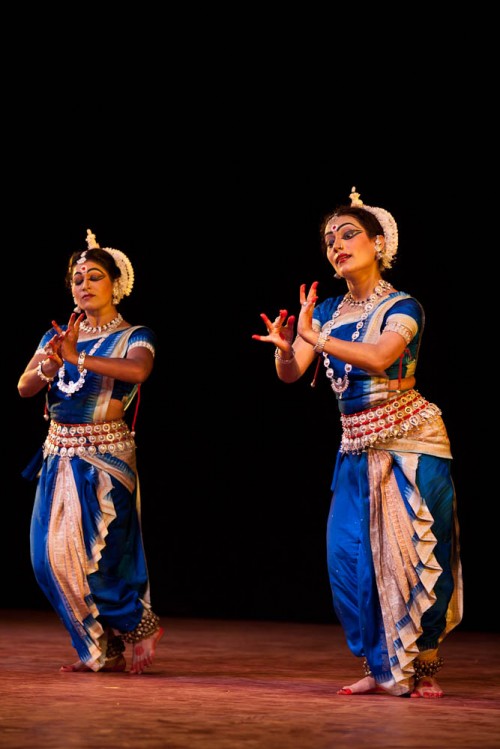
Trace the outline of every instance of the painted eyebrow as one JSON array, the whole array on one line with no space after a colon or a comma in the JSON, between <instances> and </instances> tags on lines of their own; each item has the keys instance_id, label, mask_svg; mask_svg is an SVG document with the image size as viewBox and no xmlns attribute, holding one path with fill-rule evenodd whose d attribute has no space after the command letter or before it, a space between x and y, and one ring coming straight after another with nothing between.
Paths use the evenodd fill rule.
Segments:
<instances>
[{"instance_id":1,"label":"painted eyebrow","mask_svg":"<svg viewBox=\"0 0 500 749\"><path fill-rule=\"evenodd\" d=\"M99 268L95 267L90 267L86 272L87 274L93 271L96 271L103 274L104 275L106 275L104 271ZM73 278L78 275L83 275L82 271L76 270L73 276Z\"/></svg>"},{"instance_id":2,"label":"painted eyebrow","mask_svg":"<svg viewBox=\"0 0 500 749\"><path fill-rule=\"evenodd\" d=\"M354 227L352 228L363 230L362 228L355 225L351 222L345 222L337 227L337 232L342 228L345 226L350 225ZM329 231L325 233L325 236L329 234L333 234L335 232L331 231Z\"/></svg>"}]
</instances>

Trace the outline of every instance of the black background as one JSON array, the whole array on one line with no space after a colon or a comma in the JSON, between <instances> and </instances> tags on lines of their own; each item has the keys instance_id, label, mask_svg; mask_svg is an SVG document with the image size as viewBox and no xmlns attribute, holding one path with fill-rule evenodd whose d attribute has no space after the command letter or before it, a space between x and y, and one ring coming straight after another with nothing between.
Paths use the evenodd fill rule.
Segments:
<instances>
[{"instance_id":1,"label":"black background","mask_svg":"<svg viewBox=\"0 0 500 749\"><path fill-rule=\"evenodd\" d=\"M129 322L150 325L159 337L154 373L142 389L137 436L144 536L150 571L153 606L161 615L321 621L335 621L326 571L325 534L333 466L341 432L336 402L323 376L314 390L310 386L312 370L298 383L286 386L275 378L273 348L250 338L264 329L259 313L298 312L299 284L319 280L320 299L344 291L321 254L319 228L324 216L347 198L354 184L366 203L392 211L399 225L399 255L386 279L417 297L427 312L416 385L422 394L441 408L451 438L460 521L465 590L464 627L489 630L494 628L487 603L497 526L491 521L493 452L484 403L489 360L478 339L487 316L473 316L489 271L491 209L479 211L489 190L482 171L489 156L488 138L472 132L459 97L440 87L444 79L413 80L412 95L394 102L393 80L351 80L323 89L299 76L282 79L277 64L270 75L243 65L236 84L229 74L231 58L189 76L169 53L153 79L135 66L132 53L114 58L102 48L100 76L80 71L69 86L61 80L64 59L49 53L42 71L32 66L19 107L11 109L4 151L4 373L4 540L1 549L3 607L49 607L35 583L29 560L29 523L35 487L19 475L46 435L42 396L22 400L15 383L51 320L66 321L73 306L63 280L70 252L85 246L86 228L91 228L101 245L120 248L132 259L136 277L133 293L119 307ZM429 80L444 94L438 114L429 105Z\"/></svg>"}]
</instances>

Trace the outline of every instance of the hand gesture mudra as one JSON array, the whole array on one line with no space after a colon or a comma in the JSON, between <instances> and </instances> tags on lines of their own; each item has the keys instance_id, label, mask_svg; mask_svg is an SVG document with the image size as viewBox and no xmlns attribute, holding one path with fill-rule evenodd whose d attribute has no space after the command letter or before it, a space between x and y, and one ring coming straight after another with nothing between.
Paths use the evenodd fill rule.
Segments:
<instances>
[{"instance_id":1,"label":"hand gesture mudra","mask_svg":"<svg viewBox=\"0 0 500 749\"><path fill-rule=\"evenodd\" d=\"M287 309L282 309L273 323L265 313L261 313L260 317L263 321L267 329L267 335L261 335L255 334L251 336L255 340L273 343L278 348L285 353L290 352L295 335L295 315L288 316ZM306 295L306 287L304 283L300 287L300 297L301 311L299 319L305 327L310 327L314 303L317 301L317 288L318 282L314 282L311 286L309 291Z\"/></svg>"},{"instance_id":2,"label":"hand gesture mudra","mask_svg":"<svg viewBox=\"0 0 500 749\"><path fill-rule=\"evenodd\" d=\"M256 334L252 335L252 339L271 343L285 353L291 350L294 334L295 316L292 315L288 316L288 311L282 308L273 323L265 313L261 313L260 317L263 321L267 329L267 335L260 335Z\"/></svg>"},{"instance_id":3,"label":"hand gesture mudra","mask_svg":"<svg viewBox=\"0 0 500 749\"><path fill-rule=\"evenodd\" d=\"M82 312L79 316L75 313L71 313L66 331L62 329L56 321L52 321L53 326L57 332L56 341L57 350L62 359L70 359L78 356L76 344L78 340L80 324L85 316Z\"/></svg>"}]
</instances>

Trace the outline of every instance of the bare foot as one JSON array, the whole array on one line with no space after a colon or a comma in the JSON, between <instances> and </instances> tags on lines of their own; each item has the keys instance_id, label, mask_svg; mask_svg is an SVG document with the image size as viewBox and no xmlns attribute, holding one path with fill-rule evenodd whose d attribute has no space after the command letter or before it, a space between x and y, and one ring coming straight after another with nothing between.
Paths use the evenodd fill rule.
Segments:
<instances>
[{"instance_id":1,"label":"bare foot","mask_svg":"<svg viewBox=\"0 0 500 749\"><path fill-rule=\"evenodd\" d=\"M106 659L105 664L99 671L108 672L123 672L126 668L126 662L123 655L119 655L113 658ZM60 671L65 672L93 672L91 668L81 661L78 661L72 664L61 666Z\"/></svg>"},{"instance_id":2,"label":"bare foot","mask_svg":"<svg viewBox=\"0 0 500 749\"><path fill-rule=\"evenodd\" d=\"M92 670L81 661L76 662L68 665L64 665L60 667L60 671L65 672L88 672Z\"/></svg>"},{"instance_id":3,"label":"bare foot","mask_svg":"<svg viewBox=\"0 0 500 749\"><path fill-rule=\"evenodd\" d=\"M444 693L437 681L434 677L426 676L417 681L413 690L410 696L413 698L417 698L421 697L426 698L440 698L444 696Z\"/></svg>"},{"instance_id":4,"label":"bare foot","mask_svg":"<svg viewBox=\"0 0 500 749\"><path fill-rule=\"evenodd\" d=\"M342 695L365 694L379 694L386 693L386 691L376 683L375 679L371 676L367 676L349 686L342 687L336 694Z\"/></svg>"},{"instance_id":5,"label":"bare foot","mask_svg":"<svg viewBox=\"0 0 500 749\"><path fill-rule=\"evenodd\" d=\"M164 633L164 629L160 627L161 628L150 637L134 644L132 650L132 664L130 670L130 674L139 674L143 673L145 667L149 666L152 664L156 646L158 644Z\"/></svg>"}]
</instances>

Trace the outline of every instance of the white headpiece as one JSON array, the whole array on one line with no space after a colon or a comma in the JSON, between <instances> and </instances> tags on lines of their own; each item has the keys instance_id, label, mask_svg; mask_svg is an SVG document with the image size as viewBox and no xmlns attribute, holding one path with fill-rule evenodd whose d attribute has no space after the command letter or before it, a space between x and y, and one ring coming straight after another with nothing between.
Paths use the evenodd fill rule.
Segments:
<instances>
[{"instance_id":1,"label":"white headpiece","mask_svg":"<svg viewBox=\"0 0 500 749\"><path fill-rule=\"evenodd\" d=\"M385 246L382 252L380 261L383 268L390 268L397 252L398 244L398 228L394 217L385 209L378 207L374 207L363 204L360 198L360 194L356 192L356 188L353 186L350 196L352 206L357 206L362 208L376 217L382 227L385 239Z\"/></svg>"},{"instance_id":2,"label":"white headpiece","mask_svg":"<svg viewBox=\"0 0 500 749\"><path fill-rule=\"evenodd\" d=\"M113 303L118 304L124 296L128 296L132 290L134 282L134 273L132 265L129 259L122 251L108 247L100 248L95 236L90 229L87 229L87 242L88 250L95 249L101 249L111 254L121 274L119 278L114 281L113 298ZM85 251L81 256L85 256ZM80 258L77 262L81 262Z\"/></svg>"}]
</instances>

